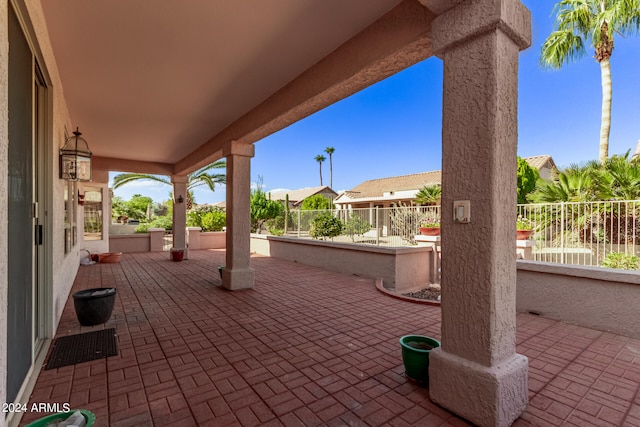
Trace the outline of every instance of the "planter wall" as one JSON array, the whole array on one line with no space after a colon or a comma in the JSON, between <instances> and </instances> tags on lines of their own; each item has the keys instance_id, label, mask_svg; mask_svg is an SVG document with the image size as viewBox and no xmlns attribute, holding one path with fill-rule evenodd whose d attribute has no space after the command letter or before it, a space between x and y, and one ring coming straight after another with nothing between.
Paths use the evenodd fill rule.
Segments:
<instances>
[{"instance_id":1,"label":"planter wall","mask_svg":"<svg viewBox=\"0 0 640 427\"><path fill-rule=\"evenodd\" d=\"M546 317L602 331L608 331L640 340L640 328L638 328L638 307L640 307L640 276L639 272L601 268L554 264L534 261L517 261L517 280L516 309L520 312L533 312Z\"/></svg>"},{"instance_id":2,"label":"planter wall","mask_svg":"<svg viewBox=\"0 0 640 427\"><path fill-rule=\"evenodd\" d=\"M402 291L417 288L429 284L433 262L433 250L430 246L394 248L372 246L276 236L271 236L251 234L251 251L259 254L315 266L374 279L382 279L386 287L395 287L396 291Z\"/></svg>"}]
</instances>

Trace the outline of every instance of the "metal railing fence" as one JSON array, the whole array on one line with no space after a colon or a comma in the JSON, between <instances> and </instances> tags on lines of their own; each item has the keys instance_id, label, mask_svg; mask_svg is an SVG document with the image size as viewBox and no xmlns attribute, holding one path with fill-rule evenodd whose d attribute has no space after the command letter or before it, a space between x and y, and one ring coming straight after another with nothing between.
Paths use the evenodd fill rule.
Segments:
<instances>
[{"instance_id":1,"label":"metal railing fence","mask_svg":"<svg viewBox=\"0 0 640 427\"><path fill-rule=\"evenodd\" d=\"M530 219L535 229L531 239L537 241L533 252L534 260L549 262L590 266L600 266L607 255L613 252L618 252L627 255L640 255L640 238L639 234L640 218L640 200L632 201L572 202L545 204L532 204L518 205L518 217Z\"/></svg>"},{"instance_id":2,"label":"metal railing fence","mask_svg":"<svg viewBox=\"0 0 640 427\"><path fill-rule=\"evenodd\" d=\"M576 202L516 205L518 216L530 220L535 230L530 238L536 242L533 252L534 260L549 262L590 266L600 266L608 253L616 252L640 257L640 200L626 201ZM415 245L415 236L420 234L419 229L422 222L440 222L441 206L418 207L401 206L386 208L366 208L316 211L290 210L286 236L311 239L309 231L316 216L327 213L341 220L344 226L342 234L327 240L392 247Z\"/></svg>"},{"instance_id":3,"label":"metal railing fence","mask_svg":"<svg viewBox=\"0 0 640 427\"><path fill-rule=\"evenodd\" d=\"M343 231L341 235L327 239L334 241L393 247L415 245L415 236L420 234L419 227L424 222L440 222L440 206L418 207L399 206L401 207L380 208L378 207L368 208L329 210L290 210L286 235L292 237L311 238L310 230L314 220L319 215L328 214L339 219L343 225Z\"/></svg>"}]
</instances>

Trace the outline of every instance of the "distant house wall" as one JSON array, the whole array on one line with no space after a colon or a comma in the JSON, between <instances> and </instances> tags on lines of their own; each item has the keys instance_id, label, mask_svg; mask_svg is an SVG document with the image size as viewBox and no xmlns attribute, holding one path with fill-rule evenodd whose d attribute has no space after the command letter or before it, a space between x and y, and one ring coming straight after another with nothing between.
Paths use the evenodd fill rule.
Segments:
<instances>
[{"instance_id":1,"label":"distant house wall","mask_svg":"<svg viewBox=\"0 0 640 427\"><path fill-rule=\"evenodd\" d=\"M640 339L640 316L637 311L640 306L640 273L594 267L584 267L546 263L533 261L517 261L517 296L516 307L518 312L532 312L546 317L600 330Z\"/></svg>"}]
</instances>

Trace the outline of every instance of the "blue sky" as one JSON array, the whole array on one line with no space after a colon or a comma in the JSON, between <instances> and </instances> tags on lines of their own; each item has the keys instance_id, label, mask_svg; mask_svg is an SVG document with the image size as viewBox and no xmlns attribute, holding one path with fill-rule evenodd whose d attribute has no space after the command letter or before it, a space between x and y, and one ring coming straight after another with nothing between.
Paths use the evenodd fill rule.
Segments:
<instances>
[{"instance_id":1,"label":"blue sky","mask_svg":"<svg viewBox=\"0 0 640 427\"><path fill-rule=\"evenodd\" d=\"M329 185L329 161L323 149L333 146L333 186L336 191L349 189L366 180L441 169L441 147L442 63L439 58L430 58L278 132L256 143L256 154L252 162L252 179L255 183L261 175L265 190L311 187L319 185L319 165L313 158L322 153L328 160L323 165L323 184ZM519 75L519 131L518 154L524 157L550 153L559 167L598 158L601 105L600 69L590 49L582 59L566 66L561 71L546 71L539 67L540 46L553 27L553 0L521 0L532 12L533 43L531 47L520 54ZM620 154L634 148L640 137L640 77L640 36L624 38L617 36L611 62L613 89L612 123L609 154ZM113 193L128 200L135 193L151 197L157 202L169 199L169 186L148 181L125 185ZM226 199L223 185L213 193L205 189L196 189L196 203L214 203Z\"/></svg>"}]
</instances>

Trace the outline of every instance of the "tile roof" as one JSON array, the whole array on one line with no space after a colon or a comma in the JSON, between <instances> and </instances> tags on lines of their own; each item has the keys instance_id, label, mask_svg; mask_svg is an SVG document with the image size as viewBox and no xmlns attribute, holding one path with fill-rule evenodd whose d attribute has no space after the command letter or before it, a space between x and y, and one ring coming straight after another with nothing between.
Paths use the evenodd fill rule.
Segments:
<instances>
[{"instance_id":1,"label":"tile roof","mask_svg":"<svg viewBox=\"0 0 640 427\"><path fill-rule=\"evenodd\" d=\"M538 156L524 157L523 159L529 163L529 165L539 170L546 166L550 168L557 168L551 156L549 155L540 155Z\"/></svg>"},{"instance_id":2,"label":"tile roof","mask_svg":"<svg viewBox=\"0 0 640 427\"><path fill-rule=\"evenodd\" d=\"M441 184L441 171L433 171L400 176L368 180L363 182L350 190L343 192L335 201L339 201L344 198L355 199L369 199L383 196L384 193L412 190L418 190L427 185ZM555 163L550 155L540 155L524 158L531 166L539 169L545 167L555 168Z\"/></svg>"},{"instance_id":3,"label":"tile roof","mask_svg":"<svg viewBox=\"0 0 640 427\"><path fill-rule=\"evenodd\" d=\"M272 200L285 200L287 193L289 196L289 201L293 203L301 201L309 197L324 191L327 190L337 196L337 193L327 186L319 186L315 187L304 188L295 190L288 190L273 192L265 192L270 196Z\"/></svg>"},{"instance_id":4,"label":"tile roof","mask_svg":"<svg viewBox=\"0 0 640 427\"><path fill-rule=\"evenodd\" d=\"M361 198L381 196L387 192L419 189L426 185L440 184L441 180L441 171L426 172L401 176L369 180L362 183L350 190L343 193L352 198Z\"/></svg>"}]
</instances>

